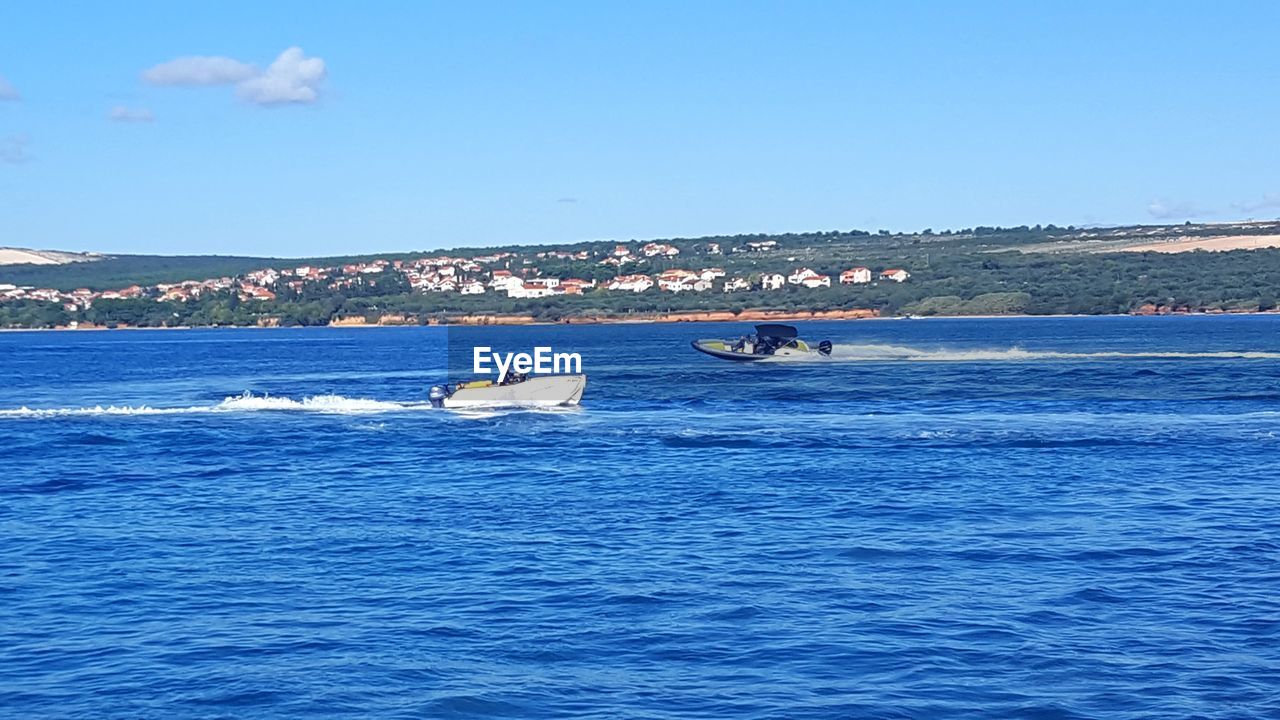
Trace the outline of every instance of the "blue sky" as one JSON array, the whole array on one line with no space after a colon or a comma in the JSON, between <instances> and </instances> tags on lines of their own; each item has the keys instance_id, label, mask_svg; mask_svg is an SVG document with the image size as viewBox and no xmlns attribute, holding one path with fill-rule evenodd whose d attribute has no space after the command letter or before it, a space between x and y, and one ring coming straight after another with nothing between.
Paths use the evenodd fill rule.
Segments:
<instances>
[{"instance_id":1,"label":"blue sky","mask_svg":"<svg viewBox=\"0 0 1280 720\"><path fill-rule=\"evenodd\" d=\"M1080 224L1280 217L1280 53L1274 48L1280 3L853 3L735 1L652 3L171 3L9 3L0 19L0 245L112 252L314 255L481 245L859 228L903 230L1045 223Z\"/></svg>"}]
</instances>

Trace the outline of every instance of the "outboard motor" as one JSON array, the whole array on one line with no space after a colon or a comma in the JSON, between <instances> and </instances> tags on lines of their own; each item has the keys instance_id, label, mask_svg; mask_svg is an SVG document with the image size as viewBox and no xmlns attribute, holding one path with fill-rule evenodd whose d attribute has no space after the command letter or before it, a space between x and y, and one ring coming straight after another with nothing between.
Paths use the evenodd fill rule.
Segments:
<instances>
[{"instance_id":1,"label":"outboard motor","mask_svg":"<svg viewBox=\"0 0 1280 720\"><path fill-rule=\"evenodd\" d=\"M818 352L824 356L830 356L833 350L833 345L831 341L827 340L823 340L818 345Z\"/></svg>"},{"instance_id":2,"label":"outboard motor","mask_svg":"<svg viewBox=\"0 0 1280 720\"><path fill-rule=\"evenodd\" d=\"M437 408L442 408L444 401L448 396L447 386L443 385L437 385L430 388L428 399L432 407Z\"/></svg>"}]
</instances>

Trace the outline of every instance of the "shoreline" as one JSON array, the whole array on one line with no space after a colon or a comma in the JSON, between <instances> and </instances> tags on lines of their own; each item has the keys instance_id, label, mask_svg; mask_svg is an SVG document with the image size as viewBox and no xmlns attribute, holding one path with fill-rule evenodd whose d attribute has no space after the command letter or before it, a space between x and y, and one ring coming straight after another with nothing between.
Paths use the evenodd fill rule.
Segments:
<instances>
[{"instance_id":1,"label":"shoreline","mask_svg":"<svg viewBox=\"0 0 1280 720\"><path fill-rule=\"evenodd\" d=\"M32 328L0 328L0 333L27 332L171 331L220 329L281 330L312 328L335 328L476 327L650 324L701 323L705 322L836 321L916 321L920 320L1074 318L1207 317L1271 316L1280 315L1278 310L1239 312L1138 312L1103 314L1003 314L915 316L911 315L882 315L870 310L805 311L745 311L739 314L723 311L653 314L633 317L603 316L571 317L556 321L537 320L529 315L485 315L463 316L446 323L374 322L338 319L325 325L298 326L262 325L217 325L152 327L83 325L76 327Z\"/></svg>"}]
</instances>

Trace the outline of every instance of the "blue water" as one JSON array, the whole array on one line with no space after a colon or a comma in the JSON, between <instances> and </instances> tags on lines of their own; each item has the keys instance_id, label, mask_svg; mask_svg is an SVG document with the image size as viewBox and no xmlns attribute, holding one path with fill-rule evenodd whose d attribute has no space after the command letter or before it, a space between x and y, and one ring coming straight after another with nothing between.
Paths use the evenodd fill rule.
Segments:
<instances>
[{"instance_id":1,"label":"blue water","mask_svg":"<svg viewBox=\"0 0 1280 720\"><path fill-rule=\"evenodd\" d=\"M836 341L834 361L736 366L693 353L689 339L739 334L737 325L0 333L0 715L8 717L454 717L731 718L813 717L1280 717L1280 316L887 321L801 324L805 337ZM542 345L581 353L591 382L579 411L460 413L423 408L426 387L440 379L445 338L455 357L477 343L515 351Z\"/></svg>"}]
</instances>

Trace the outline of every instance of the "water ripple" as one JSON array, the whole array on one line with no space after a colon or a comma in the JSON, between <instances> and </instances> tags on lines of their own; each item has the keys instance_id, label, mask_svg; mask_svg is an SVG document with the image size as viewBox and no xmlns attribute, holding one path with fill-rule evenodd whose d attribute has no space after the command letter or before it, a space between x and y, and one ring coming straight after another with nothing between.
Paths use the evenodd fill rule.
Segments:
<instances>
[{"instance_id":1,"label":"water ripple","mask_svg":"<svg viewBox=\"0 0 1280 720\"><path fill-rule=\"evenodd\" d=\"M432 369L414 366L424 343L442 339L438 329L341 331L0 335L1 350L21 347L17 379L0 390L0 716L217 717L823 718L848 717L1280 717L1280 518L1277 507L1280 373L1277 318L815 323L813 333L877 355L840 362L736 368L687 352L687 340L709 326L468 329L498 347L553 343L583 352L591 382L581 412L435 413L421 403ZM913 349L917 358L886 358L884 348Z\"/></svg>"}]
</instances>

